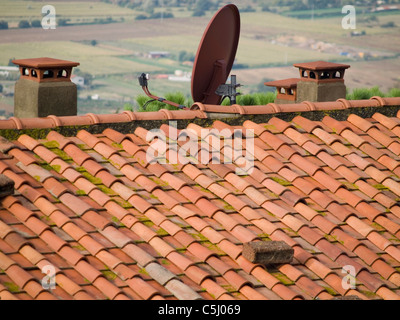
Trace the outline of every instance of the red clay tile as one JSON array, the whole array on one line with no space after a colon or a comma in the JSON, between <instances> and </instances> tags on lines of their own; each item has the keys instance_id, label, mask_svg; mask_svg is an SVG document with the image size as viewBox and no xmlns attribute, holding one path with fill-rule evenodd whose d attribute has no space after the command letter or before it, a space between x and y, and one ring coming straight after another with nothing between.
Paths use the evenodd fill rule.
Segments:
<instances>
[{"instance_id":1,"label":"red clay tile","mask_svg":"<svg viewBox=\"0 0 400 320\"><path fill-rule=\"evenodd\" d=\"M314 245L323 252L330 258L334 261L343 253L340 249L326 240L324 238Z\"/></svg>"},{"instance_id":2,"label":"red clay tile","mask_svg":"<svg viewBox=\"0 0 400 320\"><path fill-rule=\"evenodd\" d=\"M390 130L391 130L398 125L398 122L397 122L393 119L386 116L380 113L376 113L371 117L375 120L376 120Z\"/></svg>"},{"instance_id":3,"label":"red clay tile","mask_svg":"<svg viewBox=\"0 0 400 320\"><path fill-rule=\"evenodd\" d=\"M24 238L19 234L22 232L17 233L13 232L8 234L4 237L4 241L13 248L18 251L24 246L28 243L28 240ZM15 229L17 229L16 225L12 227Z\"/></svg>"},{"instance_id":4,"label":"red clay tile","mask_svg":"<svg viewBox=\"0 0 400 320\"><path fill-rule=\"evenodd\" d=\"M272 290L274 292L283 299L286 300L293 300L298 298L303 299L303 296L302 296L281 283L279 283L273 287Z\"/></svg>"},{"instance_id":5,"label":"red clay tile","mask_svg":"<svg viewBox=\"0 0 400 320\"><path fill-rule=\"evenodd\" d=\"M95 286L106 296L110 299L114 299L118 294L122 294L121 293L120 289L111 283L103 277L99 277L92 281Z\"/></svg>"},{"instance_id":6,"label":"red clay tile","mask_svg":"<svg viewBox=\"0 0 400 320\"><path fill-rule=\"evenodd\" d=\"M6 273L20 288L24 288L26 284L30 281L34 279L32 275L31 275L19 266L17 265L12 265L6 269Z\"/></svg>"},{"instance_id":7,"label":"red clay tile","mask_svg":"<svg viewBox=\"0 0 400 320\"><path fill-rule=\"evenodd\" d=\"M155 296L159 294L159 292L154 288L146 282L141 279L137 277L134 278L129 280L127 280L128 285L139 295L143 298L143 299L148 300Z\"/></svg>"},{"instance_id":8,"label":"red clay tile","mask_svg":"<svg viewBox=\"0 0 400 320\"><path fill-rule=\"evenodd\" d=\"M83 261L80 261L75 265L75 269L85 278L91 283L95 283L94 282L97 278L102 277L102 274L96 269L86 262L87 261L81 260Z\"/></svg>"},{"instance_id":9,"label":"red clay tile","mask_svg":"<svg viewBox=\"0 0 400 320\"><path fill-rule=\"evenodd\" d=\"M310 133L317 129L317 128L321 128L321 125L314 121L312 121L304 117L300 116L296 116L292 121L308 132Z\"/></svg>"},{"instance_id":10,"label":"red clay tile","mask_svg":"<svg viewBox=\"0 0 400 320\"><path fill-rule=\"evenodd\" d=\"M350 217L355 216L355 213L348 210L341 205L340 205L336 201L332 202L325 208L330 212L337 218L341 221L345 221L347 222Z\"/></svg>"}]
</instances>

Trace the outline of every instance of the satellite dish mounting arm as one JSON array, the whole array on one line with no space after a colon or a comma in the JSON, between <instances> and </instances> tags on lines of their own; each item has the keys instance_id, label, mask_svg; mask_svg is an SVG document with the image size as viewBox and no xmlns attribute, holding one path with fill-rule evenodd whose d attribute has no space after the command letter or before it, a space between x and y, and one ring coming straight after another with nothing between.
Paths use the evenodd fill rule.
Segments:
<instances>
[{"instance_id":1,"label":"satellite dish mounting arm","mask_svg":"<svg viewBox=\"0 0 400 320\"><path fill-rule=\"evenodd\" d=\"M168 100L164 98L153 95L149 90L148 87L149 74L142 73L138 78L140 86L141 86L146 95L152 99L152 100L147 101L143 108L149 103L154 101L158 101L175 107L179 109L188 109L187 107Z\"/></svg>"}]
</instances>

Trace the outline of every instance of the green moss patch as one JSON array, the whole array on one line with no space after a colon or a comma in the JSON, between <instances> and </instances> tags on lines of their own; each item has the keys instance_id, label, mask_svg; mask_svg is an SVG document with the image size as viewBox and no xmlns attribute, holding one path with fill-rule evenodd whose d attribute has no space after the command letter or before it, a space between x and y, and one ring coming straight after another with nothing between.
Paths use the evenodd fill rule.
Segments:
<instances>
[{"instance_id":1,"label":"green moss patch","mask_svg":"<svg viewBox=\"0 0 400 320\"><path fill-rule=\"evenodd\" d=\"M291 186L291 183L288 181L287 180L276 177L271 177L272 180L280 184L281 185L286 187L287 186Z\"/></svg>"},{"instance_id":2,"label":"green moss patch","mask_svg":"<svg viewBox=\"0 0 400 320\"><path fill-rule=\"evenodd\" d=\"M19 292L20 290L19 286L11 282L4 282L3 285L7 288L9 292L14 293Z\"/></svg>"},{"instance_id":3,"label":"green moss patch","mask_svg":"<svg viewBox=\"0 0 400 320\"><path fill-rule=\"evenodd\" d=\"M49 149L59 148L60 145L59 144L57 141L50 141L43 143L44 146Z\"/></svg>"}]
</instances>

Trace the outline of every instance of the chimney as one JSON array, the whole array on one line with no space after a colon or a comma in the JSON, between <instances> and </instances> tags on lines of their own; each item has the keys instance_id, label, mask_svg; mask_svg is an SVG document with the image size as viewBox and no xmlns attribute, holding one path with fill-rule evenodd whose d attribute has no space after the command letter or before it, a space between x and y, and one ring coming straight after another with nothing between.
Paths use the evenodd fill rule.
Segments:
<instances>
[{"instance_id":1,"label":"chimney","mask_svg":"<svg viewBox=\"0 0 400 320\"><path fill-rule=\"evenodd\" d=\"M300 80L297 84L297 96L296 101L299 102L307 101L314 102L318 102L335 101L342 98L346 98L346 88L344 84L344 75L346 69L350 68L350 65L340 64L320 61L306 63L294 64L294 67L299 68L300 76Z\"/></svg>"},{"instance_id":2,"label":"chimney","mask_svg":"<svg viewBox=\"0 0 400 320\"><path fill-rule=\"evenodd\" d=\"M72 68L80 64L75 62L44 57L45 58L21 59L11 61L15 64L19 66L20 74L20 79L15 83L14 102L14 116L22 118L45 117L49 115L64 116L77 115L77 88L75 84L71 82L71 78Z\"/></svg>"},{"instance_id":3,"label":"chimney","mask_svg":"<svg viewBox=\"0 0 400 320\"><path fill-rule=\"evenodd\" d=\"M346 88L344 84L344 78L345 70L351 67L348 65L320 61L306 63L294 64L295 67L299 68L300 78L293 78L268 82L265 83L266 86L277 87L277 97L274 103L283 104L300 103L304 101L317 102L335 101L342 98L346 98Z\"/></svg>"},{"instance_id":4,"label":"chimney","mask_svg":"<svg viewBox=\"0 0 400 320\"><path fill-rule=\"evenodd\" d=\"M276 87L277 89L277 98L275 99L275 103L280 104L287 104L296 103L297 97L297 83L301 80L297 78L291 78L289 79L280 80L268 82L265 83L266 86Z\"/></svg>"}]
</instances>

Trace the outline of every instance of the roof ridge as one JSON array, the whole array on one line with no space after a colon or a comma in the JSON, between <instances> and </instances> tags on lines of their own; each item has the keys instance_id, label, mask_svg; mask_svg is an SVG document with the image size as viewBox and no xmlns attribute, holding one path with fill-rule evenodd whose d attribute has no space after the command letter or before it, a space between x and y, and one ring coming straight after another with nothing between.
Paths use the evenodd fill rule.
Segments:
<instances>
[{"instance_id":1,"label":"roof ridge","mask_svg":"<svg viewBox=\"0 0 400 320\"><path fill-rule=\"evenodd\" d=\"M340 99L330 102L315 102L305 101L301 103L291 104L280 104L270 103L266 105L252 106L246 106L234 105L230 106L210 105L199 103L194 103L190 110L168 110L162 109L155 112L136 112L126 111L116 114L97 114L89 113L85 115L67 116L57 116L51 115L46 117L28 118L19 118L13 117L4 120L0 120L0 130L15 129L13 130L36 129L52 129L60 127L85 126L114 123L126 123L134 121L145 121L152 120L156 121L179 120L212 119L209 114L215 113L218 114L246 115L267 114L302 112L319 111L326 111L362 108L400 106L400 97L390 97L384 98L376 96L366 100L352 100Z\"/></svg>"}]
</instances>

